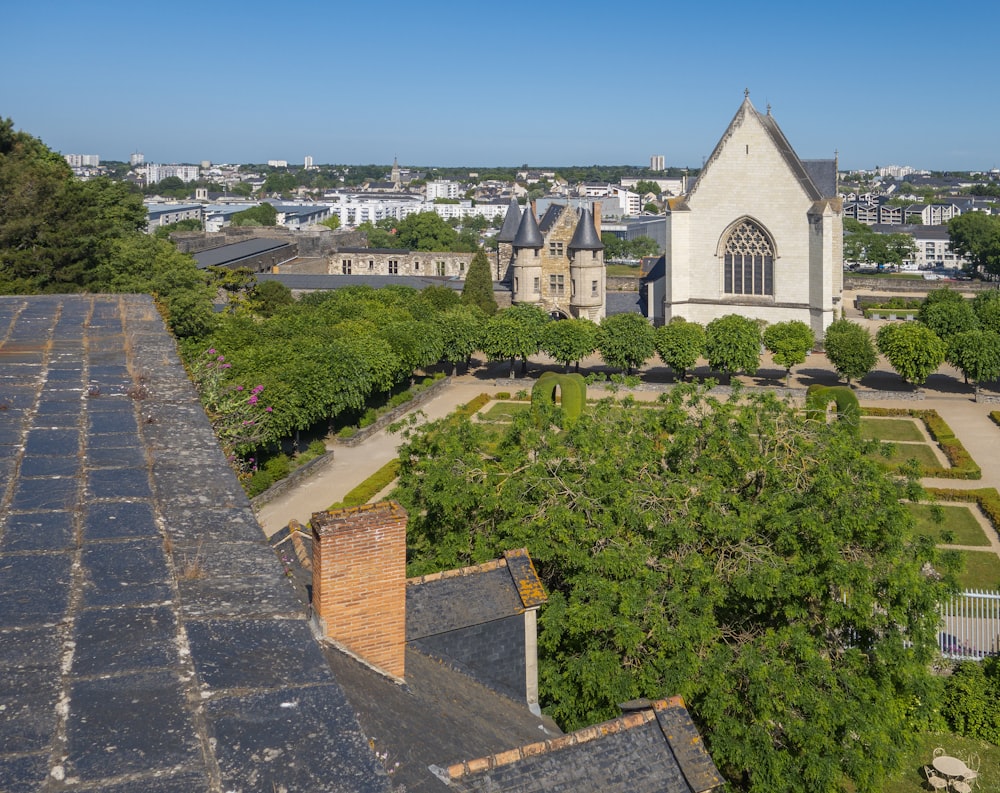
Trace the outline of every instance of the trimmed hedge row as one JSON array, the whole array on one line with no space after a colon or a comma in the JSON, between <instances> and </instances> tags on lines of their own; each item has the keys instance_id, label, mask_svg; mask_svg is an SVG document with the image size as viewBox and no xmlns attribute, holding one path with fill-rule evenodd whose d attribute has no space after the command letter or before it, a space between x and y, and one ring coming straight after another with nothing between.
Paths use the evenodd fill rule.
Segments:
<instances>
[{"instance_id":1,"label":"trimmed hedge row","mask_svg":"<svg viewBox=\"0 0 1000 793\"><path fill-rule=\"evenodd\" d=\"M989 416L993 422L1000 426L1000 411L990 411Z\"/></svg>"},{"instance_id":2,"label":"trimmed hedge row","mask_svg":"<svg viewBox=\"0 0 1000 793\"><path fill-rule=\"evenodd\" d=\"M400 464L400 460L396 458L388 462L369 477L347 493L342 501L337 502L331 505L327 510L359 506L367 503L377 494L397 478Z\"/></svg>"},{"instance_id":3,"label":"trimmed hedge row","mask_svg":"<svg viewBox=\"0 0 1000 793\"><path fill-rule=\"evenodd\" d=\"M935 410L929 410L898 408L864 408L861 415L874 416L910 416L922 420L931 436L938 444L953 467L948 468L921 466L921 476L926 477L977 480L982 478L981 468L972 458L951 429Z\"/></svg>"},{"instance_id":4,"label":"trimmed hedge row","mask_svg":"<svg viewBox=\"0 0 1000 793\"><path fill-rule=\"evenodd\" d=\"M1000 493L994 488L965 489L951 488L926 488L927 493L933 496L939 501L969 502L976 503L997 531L1000 532Z\"/></svg>"},{"instance_id":5,"label":"trimmed hedge row","mask_svg":"<svg viewBox=\"0 0 1000 793\"><path fill-rule=\"evenodd\" d=\"M489 394L483 393L474 398L469 402L459 407L455 412L456 414L470 417L493 399Z\"/></svg>"}]
</instances>

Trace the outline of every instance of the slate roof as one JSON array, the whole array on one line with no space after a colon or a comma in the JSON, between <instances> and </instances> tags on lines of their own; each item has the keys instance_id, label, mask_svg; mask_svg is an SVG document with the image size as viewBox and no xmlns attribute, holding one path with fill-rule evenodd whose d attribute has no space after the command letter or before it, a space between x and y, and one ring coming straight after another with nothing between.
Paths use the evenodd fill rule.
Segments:
<instances>
[{"instance_id":1,"label":"slate roof","mask_svg":"<svg viewBox=\"0 0 1000 793\"><path fill-rule=\"evenodd\" d=\"M543 234L547 232L552 228L556 221L562 214L567 209L567 205L562 203L550 203L545 209L544 213L538 222L538 227Z\"/></svg>"},{"instance_id":2,"label":"slate roof","mask_svg":"<svg viewBox=\"0 0 1000 793\"><path fill-rule=\"evenodd\" d=\"M406 591L406 639L410 641L472 625L478 625L521 613L527 608L541 605L547 599L525 549L509 551L505 558L480 565L408 580ZM518 563L527 569L518 581L517 575Z\"/></svg>"},{"instance_id":3,"label":"slate roof","mask_svg":"<svg viewBox=\"0 0 1000 793\"><path fill-rule=\"evenodd\" d=\"M224 266L236 264L241 260L264 253L285 248L289 249L289 258L293 258L290 253L294 247L289 243L281 240L262 238L255 238L225 245L192 254L199 268L206 268L212 266Z\"/></svg>"},{"instance_id":4,"label":"slate roof","mask_svg":"<svg viewBox=\"0 0 1000 793\"><path fill-rule=\"evenodd\" d=\"M605 305L606 315L611 316L616 314L631 313L643 314L639 300L639 293L636 291L627 291L623 292L609 291L606 294Z\"/></svg>"},{"instance_id":5,"label":"slate roof","mask_svg":"<svg viewBox=\"0 0 1000 793\"><path fill-rule=\"evenodd\" d=\"M522 215L518 230L513 243L513 247L518 248L542 248L544 241L539 226L530 207L527 207Z\"/></svg>"},{"instance_id":6,"label":"slate roof","mask_svg":"<svg viewBox=\"0 0 1000 793\"><path fill-rule=\"evenodd\" d=\"M227 790L331 790L375 793L389 790L389 779L371 751L350 704L312 636L304 610L265 539L243 491L227 463L151 298L144 296L0 296L0 586L0 791L55 789L72 780L75 791L182 793Z\"/></svg>"},{"instance_id":7,"label":"slate roof","mask_svg":"<svg viewBox=\"0 0 1000 793\"><path fill-rule=\"evenodd\" d=\"M585 208L581 211L579 220L573 236L566 250L604 250L604 245L597 233L594 223L592 214L589 208Z\"/></svg>"},{"instance_id":8,"label":"slate roof","mask_svg":"<svg viewBox=\"0 0 1000 793\"><path fill-rule=\"evenodd\" d=\"M587 791L627 790L631 793L702 793L720 786L724 782L706 751L681 699L675 698L651 703L646 707L616 719L586 728L567 735L540 741L501 753L455 764L441 770L441 777L457 793L577 793Z\"/></svg>"},{"instance_id":9,"label":"slate roof","mask_svg":"<svg viewBox=\"0 0 1000 793\"><path fill-rule=\"evenodd\" d=\"M521 221L521 211L515 198L511 198L504 221L497 235L497 240L500 242L510 243L514 240Z\"/></svg>"}]
</instances>

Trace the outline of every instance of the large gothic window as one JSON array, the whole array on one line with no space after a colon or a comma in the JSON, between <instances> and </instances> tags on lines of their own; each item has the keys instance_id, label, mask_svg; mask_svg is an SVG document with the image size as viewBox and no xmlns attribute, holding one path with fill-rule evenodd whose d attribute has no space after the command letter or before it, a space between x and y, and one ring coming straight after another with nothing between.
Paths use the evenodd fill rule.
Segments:
<instances>
[{"instance_id":1,"label":"large gothic window","mask_svg":"<svg viewBox=\"0 0 1000 793\"><path fill-rule=\"evenodd\" d=\"M731 230L724 248L724 292L728 294L747 295L773 295L773 272L774 250L770 238L761 226L752 220L746 218Z\"/></svg>"}]
</instances>

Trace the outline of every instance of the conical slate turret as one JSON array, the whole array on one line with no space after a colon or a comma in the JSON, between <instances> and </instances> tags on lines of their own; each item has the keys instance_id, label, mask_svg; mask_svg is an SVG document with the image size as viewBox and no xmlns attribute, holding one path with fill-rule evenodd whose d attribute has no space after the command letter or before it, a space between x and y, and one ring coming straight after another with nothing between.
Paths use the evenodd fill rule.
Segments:
<instances>
[{"instance_id":1,"label":"conical slate turret","mask_svg":"<svg viewBox=\"0 0 1000 793\"><path fill-rule=\"evenodd\" d=\"M512 243L515 239L521 220L521 212L516 199L512 198L503 222L502 226L497 235L497 241L504 243Z\"/></svg>"},{"instance_id":2,"label":"conical slate turret","mask_svg":"<svg viewBox=\"0 0 1000 793\"><path fill-rule=\"evenodd\" d=\"M600 239L597 234L590 208L583 208L572 239L569 244L567 249L568 251L579 250L603 250L605 246Z\"/></svg>"},{"instance_id":3,"label":"conical slate turret","mask_svg":"<svg viewBox=\"0 0 1000 793\"><path fill-rule=\"evenodd\" d=\"M528 248L539 249L543 247L544 241L533 212L529 206L523 214L513 244L513 248Z\"/></svg>"}]
</instances>

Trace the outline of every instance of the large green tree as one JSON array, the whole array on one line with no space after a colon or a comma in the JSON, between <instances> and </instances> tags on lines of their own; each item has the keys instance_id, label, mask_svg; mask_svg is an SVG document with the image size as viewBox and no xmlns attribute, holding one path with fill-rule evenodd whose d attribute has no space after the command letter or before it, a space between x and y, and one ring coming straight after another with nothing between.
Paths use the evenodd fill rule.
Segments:
<instances>
[{"instance_id":1,"label":"large green tree","mask_svg":"<svg viewBox=\"0 0 1000 793\"><path fill-rule=\"evenodd\" d=\"M724 403L682 383L652 409L603 400L563 429L524 414L500 430L462 419L434 424L409 436L401 451L399 498L409 510L409 573L415 575L486 561L512 547L527 547L550 596L540 618L540 678L544 708L569 730L616 715L621 701L680 693L699 724L717 765L738 791L833 793L851 784L857 791L876 791L897 766L918 721L933 708L935 684L929 672L938 626L937 604L947 587L921 570L935 555L933 542L916 537L900 498L915 491L887 476L848 427L808 420L770 395L736 395Z\"/></svg>"},{"instance_id":2,"label":"large green tree","mask_svg":"<svg viewBox=\"0 0 1000 793\"><path fill-rule=\"evenodd\" d=\"M422 251L453 251L458 241L458 235L454 229L450 227L442 217L435 212L422 212L409 215L396 223L398 243L400 247Z\"/></svg>"},{"instance_id":3,"label":"large green tree","mask_svg":"<svg viewBox=\"0 0 1000 793\"><path fill-rule=\"evenodd\" d=\"M808 325L797 320L776 323L765 328L763 334L763 342L766 348L771 352L774 362L786 369L786 384L790 376L791 368L804 362L815 342L814 333Z\"/></svg>"},{"instance_id":4,"label":"large green tree","mask_svg":"<svg viewBox=\"0 0 1000 793\"><path fill-rule=\"evenodd\" d=\"M664 364L671 368L679 380L683 380L687 371L693 367L704 353L705 343L705 330L700 324L687 321L681 317L673 317L670 322L656 329L655 334L655 342L656 350Z\"/></svg>"},{"instance_id":5,"label":"large green tree","mask_svg":"<svg viewBox=\"0 0 1000 793\"><path fill-rule=\"evenodd\" d=\"M946 345L930 328L919 322L903 322L901 323L890 323L881 327L876 334L876 346L904 381L919 386L944 362L946 354Z\"/></svg>"},{"instance_id":6,"label":"large green tree","mask_svg":"<svg viewBox=\"0 0 1000 793\"><path fill-rule=\"evenodd\" d=\"M824 338L824 348L827 358L839 375L845 378L848 384L853 380L859 380L871 372L877 362L877 352L869 331L864 327L845 318L836 320L827 328Z\"/></svg>"},{"instance_id":7,"label":"large green tree","mask_svg":"<svg viewBox=\"0 0 1000 793\"><path fill-rule=\"evenodd\" d=\"M484 251L478 250L472 259L463 286L461 297L461 302L465 305L474 306L488 316L494 315L497 310L497 305L494 295L492 278L488 259Z\"/></svg>"},{"instance_id":8,"label":"large green tree","mask_svg":"<svg viewBox=\"0 0 1000 793\"><path fill-rule=\"evenodd\" d=\"M543 328L550 320L549 316L538 307L527 304L519 304L497 313L486 323L481 340L482 350L490 360L508 360L510 364L509 376L513 378L516 359L522 360L522 375L527 373L527 358L540 351Z\"/></svg>"},{"instance_id":9,"label":"large green tree","mask_svg":"<svg viewBox=\"0 0 1000 793\"><path fill-rule=\"evenodd\" d=\"M641 367L655 352L655 331L646 318L639 314L624 313L606 317L599 325L596 342L598 351L603 361L609 366L620 369L627 375L631 374L632 370Z\"/></svg>"},{"instance_id":10,"label":"large green tree","mask_svg":"<svg viewBox=\"0 0 1000 793\"><path fill-rule=\"evenodd\" d=\"M705 355L711 368L731 376L739 372L744 372L751 375L755 374L760 362L761 330L758 321L735 314L729 314L711 321L706 327Z\"/></svg>"},{"instance_id":11,"label":"large green tree","mask_svg":"<svg viewBox=\"0 0 1000 793\"><path fill-rule=\"evenodd\" d=\"M592 321L582 318L573 318L547 323L542 330L541 349L547 354L564 365L567 372L571 363L575 362L578 370L580 359L588 356L594 352L597 342L598 327Z\"/></svg>"},{"instance_id":12,"label":"large green tree","mask_svg":"<svg viewBox=\"0 0 1000 793\"><path fill-rule=\"evenodd\" d=\"M875 264L880 270L884 265L897 266L916 255L916 245L909 234L899 232L886 234L877 232L867 225L848 219L845 223L844 253L844 260L866 264Z\"/></svg>"},{"instance_id":13,"label":"large green tree","mask_svg":"<svg viewBox=\"0 0 1000 793\"><path fill-rule=\"evenodd\" d=\"M980 212L968 212L953 218L948 223L948 227L951 249L969 261L972 269L995 275L1000 275L1000 217Z\"/></svg>"},{"instance_id":14,"label":"large green tree","mask_svg":"<svg viewBox=\"0 0 1000 793\"><path fill-rule=\"evenodd\" d=\"M1000 334L991 330L972 329L956 334L949 342L947 360L962 372L965 378L973 381L977 402L980 395L980 383L1000 378Z\"/></svg>"}]
</instances>

